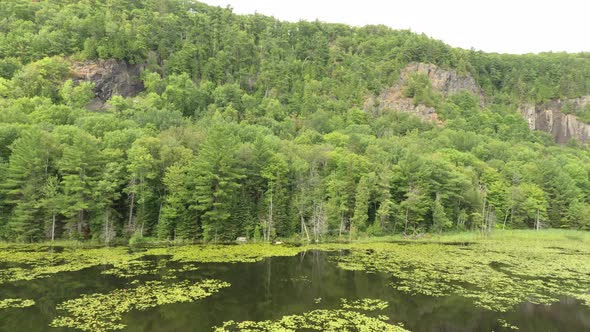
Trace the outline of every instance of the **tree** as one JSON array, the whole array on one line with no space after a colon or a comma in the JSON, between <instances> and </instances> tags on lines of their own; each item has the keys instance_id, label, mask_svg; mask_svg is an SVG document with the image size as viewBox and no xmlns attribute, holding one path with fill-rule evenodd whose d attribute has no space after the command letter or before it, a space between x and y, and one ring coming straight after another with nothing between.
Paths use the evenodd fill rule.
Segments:
<instances>
[{"instance_id":1,"label":"tree","mask_svg":"<svg viewBox=\"0 0 590 332\"><path fill-rule=\"evenodd\" d=\"M533 184L525 183L520 185L524 200L519 202L518 209L515 213L519 213L523 222L525 222L528 227L535 228L540 228L547 219L547 202L545 198L545 194L541 188Z\"/></svg>"},{"instance_id":2,"label":"tree","mask_svg":"<svg viewBox=\"0 0 590 332\"><path fill-rule=\"evenodd\" d=\"M48 177L45 185L42 190L42 197L39 201L37 207L45 211L46 216L49 217L50 221L45 223L45 227L44 228L49 235L50 241L54 241L56 237L57 216L64 210L64 198L60 191L60 184L57 176Z\"/></svg>"},{"instance_id":3,"label":"tree","mask_svg":"<svg viewBox=\"0 0 590 332\"><path fill-rule=\"evenodd\" d=\"M232 222L232 211L238 203L237 199L241 185L239 181L244 178L243 171L238 165L236 157L239 142L227 124L220 123L211 127L192 168L196 183L194 198L197 202L195 208L199 213L201 218L204 239L208 241L214 241L235 239L240 226Z\"/></svg>"},{"instance_id":4,"label":"tree","mask_svg":"<svg viewBox=\"0 0 590 332\"><path fill-rule=\"evenodd\" d=\"M429 208L429 203L427 199L424 195L421 188L417 187L412 187L410 186L406 195L406 199L400 203L400 207L404 214L404 234L408 235L408 230L411 226L413 233L415 233L424 219Z\"/></svg>"},{"instance_id":5,"label":"tree","mask_svg":"<svg viewBox=\"0 0 590 332\"><path fill-rule=\"evenodd\" d=\"M266 223L263 228L266 241L270 241L271 238L276 227L279 231L278 233L282 235L288 235L291 231L287 225L284 224L288 222L287 220L274 220L277 213L273 207L278 206L279 210L288 208L288 204L285 204L285 191L287 184L286 176L288 171L288 166L284 156L282 154L274 153L267 162L265 167L261 171L261 175L267 182L266 200L268 205L268 212L266 220ZM277 202L282 203L284 204L277 204Z\"/></svg>"},{"instance_id":6,"label":"tree","mask_svg":"<svg viewBox=\"0 0 590 332\"><path fill-rule=\"evenodd\" d=\"M95 219L91 226L93 237L98 238L107 245L116 237L118 227L115 221L120 220L121 215L117 209L116 204L122 196L122 189L125 184L125 162L122 150L108 148L101 151L102 156L106 162L102 168L93 193L94 205L93 209L96 215Z\"/></svg>"},{"instance_id":7,"label":"tree","mask_svg":"<svg viewBox=\"0 0 590 332\"><path fill-rule=\"evenodd\" d=\"M85 132L77 128L68 126L58 128L57 135L61 142L62 153L61 158L57 161L58 171L62 180L64 199L64 209L62 213L69 221L67 228L68 233L71 238L87 238L90 234L90 227L89 223L91 211L94 207L93 195L95 191L102 162L97 139Z\"/></svg>"},{"instance_id":8,"label":"tree","mask_svg":"<svg viewBox=\"0 0 590 332\"><path fill-rule=\"evenodd\" d=\"M157 175L156 170L156 165L157 161L152 153L146 146L142 145L142 140L137 140L127 152L128 158L127 170L128 176L128 184L126 190L128 196L129 204L128 219L126 228L129 234L137 232L142 235L148 216L147 206L153 195L152 189L149 185L149 181L155 179Z\"/></svg>"},{"instance_id":9,"label":"tree","mask_svg":"<svg viewBox=\"0 0 590 332\"><path fill-rule=\"evenodd\" d=\"M27 241L35 241L43 238L43 213L38 204L43 195L44 188L54 166L53 162L56 153L56 149L51 135L41 130L30 130L22 133L20 138L16 139L11 148L12 152L1 187L2 191L3 203L10 211L7 227L8 238L12 240Z\"/></svg>"},{"instance_id":10,"label":"tree","mask_svg":"<svg viewBox=\"0 0 590 332\"><path fill-rule=\"evenodd\" d=\"M168 168L163 179L167 193L162 211L162 216L157 228L158 237L162 239L196 239L201 233L199 222L199 216L190 208L197 203L193 200L192 189L195 185L194 183L195 179L190 176L190 169L191 161L174 164Z\"/></svg>"},{"instance_id":11,"label":"tree","mask_svg":"<svg viewBox=\"0 0 590 332\"><path fill-rule=\"evenodd\" d=\"M452 223L447 216L444 208L441 202L440 196L437 192L436 198L433 203L432 212L433 226L434 230L438 231L440 233L445 230L449 230L452 225Z\"/></svg>"},{"instance_id":12,"label":"tree","mask_svg":"<svg viewBox=\"0 0 590 332\"><path fill-rule=\"evenodd\" d=\"M172 75L168 77L167 84L162 96L167 103L169 103L172 109L180 110L184 116L195 116L195 111L199 110L199 106L203 99L203 92L195 85L187 74L185 73L178 75Z\"/></svg>"},{"instance_id":13,"label":"tree","mask_svg":"<svg viewBox=\"0 0 590 332\"><path fill-rule=\"evenodd\" d=\"M357 230L361 232L366 231L368 224L368 215L370 195L371 173L370 175L361 177L358 184L356 189L355 202L354 213L351 221L350 230L351 235Z\"/></svg>"},{"instance_id":14,"label":"tree","mask_svg":"<svg viewBox=\"0 0 590 332\"><path fill-rule=\"evenodd\" d=\"M62 99L66 105L77 108L81 108L87 105L94 97L94 92L92 91L94 87L94 83L88 82L83 82L76 86L74 86L73 80L67 80L63 85L60 94Z\"/></svg>"}]
</instances>

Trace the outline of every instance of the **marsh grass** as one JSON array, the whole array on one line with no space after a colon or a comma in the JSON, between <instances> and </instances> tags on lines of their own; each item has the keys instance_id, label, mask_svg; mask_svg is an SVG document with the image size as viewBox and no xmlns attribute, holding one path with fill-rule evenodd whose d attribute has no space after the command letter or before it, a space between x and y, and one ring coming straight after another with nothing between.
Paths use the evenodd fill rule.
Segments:
<instances>
[{"instance_id":1,"label":"marsh grass","mask_svg":"<svg viewBox=\"0 0 590 332\"><path fill-rule=\"evenodd\" d=\"M590 245L590 232L565 229L526 230L505 230L497 229L489 233L475 232L465 232L431 233L426 233L416 237L409 236L397 235L373 237L359 237L351 241L342 241L346 243L371 243L394 242L421 243L479 243L493 241L527 240L544 241L573 241L584 242Z\"/></svg>"}]
</instances>

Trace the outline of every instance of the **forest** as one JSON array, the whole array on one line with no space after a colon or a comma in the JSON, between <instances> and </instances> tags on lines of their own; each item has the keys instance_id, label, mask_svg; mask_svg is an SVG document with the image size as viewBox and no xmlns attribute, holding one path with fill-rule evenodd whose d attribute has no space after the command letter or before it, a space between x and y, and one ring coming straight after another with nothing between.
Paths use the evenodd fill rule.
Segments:
<instances>
[{"instance_id":1,"label":"forest","mask_svg":"<svg viewBox=\"0 0 590 332\"><path fill-rule=\"evenodd\" d=\"M318 22L284 22L262 15L235 15L230 8L214 7L190 0L3 0L0 12L0 240L26 242L65 239L90 240L106 244L144 237L166 240L216 242L233 241L239 237L263 241L295 239L310 241L385 235L474 230L545 228L590 229L590 150L579 141L558 146L547 132L531 131L518 110L520 104L590 96L590 53L550 53L513 55L458 49L421 34L379 26L354 27ZM473 77L483 94L463 92L445 96L432 89L431 83L417 76L403 89L406 96L436 109L440 124L392 109L378 110L366 107L367 100L395 84L402 70L410 63L427 63ZM99 111L86 108L97 94L94 82L77 79L72 70L74 64L111 60L140 67L143 90L134 96L113 95Z\"/></svg>"}]
</instances>

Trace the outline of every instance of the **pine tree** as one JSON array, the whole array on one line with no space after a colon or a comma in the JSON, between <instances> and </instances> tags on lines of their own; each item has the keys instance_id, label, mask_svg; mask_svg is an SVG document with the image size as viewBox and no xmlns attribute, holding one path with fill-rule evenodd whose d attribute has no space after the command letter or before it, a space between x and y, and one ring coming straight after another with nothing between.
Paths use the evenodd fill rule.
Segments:
<instances>
[{"instance_id":1,"label":"pine tree","mask_svg":"<svg viewBox=\"0 0 590 332\"><path fill-rule=\"evenodd\" d=\"M89 220L91 211L94 207L95 202L93 196L97 188L98 177L101 166L101 156L98 146L98 140L89 134L76 128L65 127L61 133L63 142L62 147L63 152L58 164L59 172L61 176L65 203L62 213L69 221L67 228L70 237L77 238L87 238L90 234Z\"/></svg>"},{"instance_id":2,"label":"pine tree","mask_svg":"<svg viewBox=\"0 0 590 332\"><path fill-rule=\"evenodd\" d=\"M39 203L43 195L43 190L53 166L53 158L56 153L52 138L49 134L40 130L25 131L20 138L16 140L12 146L12 152L1 188L3 202L11 212L6 226L7 238L11 240L28 241L39 240L43 238L43 211L39 208Z\"/></svg>"},{"instance_id":3,"label":"pine tree","mask_svg":"<svg viewBox=\"0 0 590 332\"><path fill-rule=\"evenodd\" d=\"M204 239L208 241L229 240L234 238L239 227L232 218L232 208L239 197L240 180L244 178L243 171L239 166L235 155L238 148L239 142L233 134L227 127L217 124L210 129L208 136L201 149L193 168L196 184L195 192L196 208L201 215L203 234Z\"/></svg>"},{"instance_id":4,"label":"pine tree","mask_svg":"<svg viewBox=\"0 0 590 332\"><path fill-rule=\"evenodd\" d=\"M351 234L357 230L361 232L366 231L368 224L368 215L370 195L370 180L368 176L362 176L357 186L355 198L355 202L354 213L351 224Z\"/></svg>"}]
</instances>

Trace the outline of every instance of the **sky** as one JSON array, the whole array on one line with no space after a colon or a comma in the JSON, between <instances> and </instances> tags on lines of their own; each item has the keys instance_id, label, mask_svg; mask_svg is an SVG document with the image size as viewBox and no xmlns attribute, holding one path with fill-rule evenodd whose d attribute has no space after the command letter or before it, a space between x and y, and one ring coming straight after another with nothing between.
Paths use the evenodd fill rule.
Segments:
<instances>
[{"instance_id":1,"label":"sky","mask_svg":"<svg viewBox=\"0 0 590 332\"><path fill-rule=\"evenodd\" d=\"M223 7L230 6L237 14L252 14L257 13L272 16L278 19L295 22L300 20L344 23L356 26L371 24L383 24L395 29L409 29L443 41L451 46L492 52L517 54L547 52L590 52L590 0L561 0L557 1L537 0L395 0L388 1L380 0L236 0L199 0L205 3Z\"/></svg>"}]
</instances>

